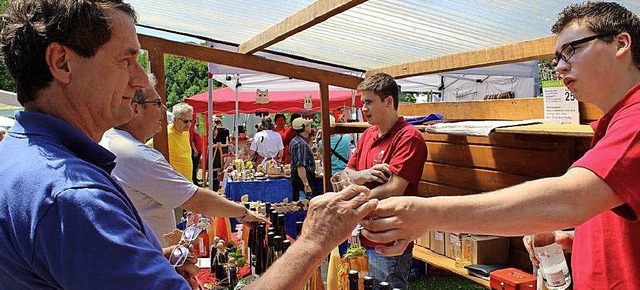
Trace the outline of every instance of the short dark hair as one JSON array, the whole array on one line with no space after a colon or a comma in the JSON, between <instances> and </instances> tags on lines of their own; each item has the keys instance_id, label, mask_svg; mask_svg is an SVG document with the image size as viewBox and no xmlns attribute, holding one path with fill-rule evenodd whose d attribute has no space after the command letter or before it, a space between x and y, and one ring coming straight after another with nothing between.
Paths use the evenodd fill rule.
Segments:
<instances>
[{"instance_id":1,"label":"short dark hair","mask_svg":"<svg viewBox=\"0 0 640 290\"><path fill-rule=\"evenodd\" d=\"M379 96L382 101L388 96L392 96L394 104L394 109L398 110L399 100L399 88L393 77L385 73L378 73L367 77L358 85L357 90L358 92L369 91L373 92L375 95Z\"/></svg>"},{"instance_id":2,"label":"short dark hair","mask_svg":"<svg viewBox=\"0 0 640 290\"><path fill-rule=\"evenodd\" d=\"M597 34L618 34L626 31L632 38L631 49L634 65L640 69L640 18L632 12L617 3L609 2L586 2L588 3L574 4L567 7L560 13L556 22L551 29L553 33L558 34L565 29L568 25L576 22L580 25L585 27ZM603 37L602 40L610 44L613 40L613 36L608 37Z\"/></svg>"},{"instance_id":3,"label":"short dark hair","mask_svg":"<svg viewBox=\"0 0 640 290\"><path fill-rule=\"evenodd\" d=\"M294 119L295 121L295 119L300 117L302 116L298 113L292 113L290 116L289 122L291 125Z\"/></svg>"},{"instance_id":4,"label":"short dark hair","mask_svg":"<svg viewBox=\"0 0 640 290\"><path fill-rule=\"evenodd\" d=\"M277 113L274 117L274 122L277 122L278 119L281 118L286 122L286 118L284 114L280 113Z\"/></svg>"},{"instance_id":5,"label":"short dark hair","mask_svg":"<svg viewBox=\"0 0 640 290\"><path fill-rule=\"evenodd\" d=\"M22 0L9 2L3 17L2 30L0 34L0 53L4 58L6 65L16 84L18 100L23 106L35 100L37 91L48 86L52 82L53 78L45 59L46 48L52 43L59 43L69 47L80 56L88 58L93 57L98 49L111 39L111 25L105 12L109 10L116 9L123 11L136 21L136 14L132 7L121 0L87 0L65 1Z\"/></svg>"}]
</instances>

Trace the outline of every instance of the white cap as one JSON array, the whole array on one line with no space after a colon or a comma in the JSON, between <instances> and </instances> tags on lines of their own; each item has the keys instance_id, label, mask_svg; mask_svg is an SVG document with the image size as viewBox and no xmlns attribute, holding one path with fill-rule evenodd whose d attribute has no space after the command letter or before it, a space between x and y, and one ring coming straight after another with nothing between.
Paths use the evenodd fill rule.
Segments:
<instances>
[{"instance_id":1,"label":"white cap","mask_svg":"<svg viewBox=\"0 0 640 290\"><path fill-rule=\"evenodd\" d=\"M299 130L303 128L303 126L305 126L312 122L311 120L308 120L301 117L299 117L295 119L294 120L292 123L292 128L295 130Z\"/></svg>"}]
</instances>

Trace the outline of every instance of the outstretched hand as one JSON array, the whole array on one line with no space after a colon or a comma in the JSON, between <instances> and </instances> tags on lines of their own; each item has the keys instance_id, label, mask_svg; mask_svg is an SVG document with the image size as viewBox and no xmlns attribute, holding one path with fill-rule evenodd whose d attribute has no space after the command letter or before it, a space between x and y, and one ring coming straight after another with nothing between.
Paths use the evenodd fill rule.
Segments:
<instances>
[{"instance_id":1,"label":"outstretched hand","mask_svg":"<svg viewBox=\"0 0 640 290\"><path fill-rule=\"evenodd\" d=\"M363 186L351 185L338 193L330 192L318 196L312 199L304 223L300 239L306 243L310 243L322 248L333 248L341 242L347 237L358 223L373 210L375 209L378 202L376 199L368 200L369 189Z\"/></svg>"},{"instance_id":2,"label":"outstretched hand","mask_svg":"<svg viewBox=\"0 0 640 290\"><path fill-rule=\"evenodd\" d=\"M361 233L369 240L380 243L385 243L396 242L391 246L380 246L376 247L376 251L385 256L394 256L402 254L410 242L422 235L429 229L425 224L428 220L428 212L419 205L424 199L417 197L402 196L400 197L392 197L379 201L376 209L365 219L361 223L364 228Z\"/></svg>"},{"instance_id":3,"label":"outstretched hand","mask_svg":"<svg viewBox=\"0 0 640 290\"><path fill-rule=\"evenodd\" d=\"M352 176L350 176L354 182L354 183L359 184L364 184L370 182L386 183L389 179L392 174L389 168L389 165L385 163L380 163L382 164L377 164L370 168L365 170L359 171Z\"/></svg>"}]
</instances>

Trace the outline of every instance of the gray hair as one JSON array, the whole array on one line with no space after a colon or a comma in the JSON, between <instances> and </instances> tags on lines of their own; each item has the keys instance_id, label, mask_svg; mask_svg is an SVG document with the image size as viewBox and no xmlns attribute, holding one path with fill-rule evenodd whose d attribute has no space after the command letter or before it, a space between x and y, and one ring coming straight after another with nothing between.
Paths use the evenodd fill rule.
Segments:
<instances>
[{"instance_id":1,"label":"gray hair","mask_svg":"<svg viewBox=\"0 0 640 290\"><path fill-rule=\"evenodd\" d=\"M175 116L192 115L193 113L193 107L190 105L184 102L182 102L177 104L172 107L172 114Z\"/></svg>"},{"instance_id":2,"label":"gray hair","mask_svg":"<svg viewBox=\"0 0 640 290\"><path fill-rule=\"evenodd\" d=\"M132 99L132 102L143 104L146 100L148 96L146 89L147 88L138 88L134 93L134 95ZM151 87L155 87L157 84L157 80L154 74L148 72L147 76Z\"/></svg>"}]
</instances>

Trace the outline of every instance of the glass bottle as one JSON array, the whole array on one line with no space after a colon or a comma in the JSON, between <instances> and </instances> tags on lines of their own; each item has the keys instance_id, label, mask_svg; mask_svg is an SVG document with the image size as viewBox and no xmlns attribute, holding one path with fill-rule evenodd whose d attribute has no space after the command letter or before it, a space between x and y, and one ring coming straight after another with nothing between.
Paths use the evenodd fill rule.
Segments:
<instances>
[{"instance_id":1,"label":"glass bottle","mask_svg":"<svg viewBox=\"0 0 640 290\"><path fill-rule=\"evenodd\" d=\"M287 238L287 240L284 240L282 243L283 247L282 245L282 254L284 254L290 246L291 244L291 240L290 242Z\"/></svg>"},{"instance_id":2,"label":"glass bottle","mask_svg":"<svg viewBox=\"0 0 640 290\"><path fill-rule=\"evenodd\" d=\"M379 290L392 290L391 287L391 285L387 282L380 282L379 285Z\"/></svg>"},{"instance_id":3,"label":"glass bottle","mask_svg":"<svg viewBox=\"0 0 640 290\"><path fill-rule=\"evenodd\" d=\"M374 280L372 277L368 276L364 276L363 279L363 289L366 290L373 290L374 288Z\"/></svg>"},{"instance_id":4,"label":"glass bottle","mask_svg":"<svg viewBox=\"0 0 640 290\"><path fill-rule=\"evenodd\" d=\"M286 238L285 219L285 215L283 214L278 214L277 218L278 226L277 230L276 235L280 235L284 240Z\"/></svg>"},{"instance_id":5,"label":"glass bottle","mask_svg":"<svg viewBox=\"0 0 640 290\"><path fill-rule=\"evenodd\" d=\"M275 261L280 257L282 256L282 251L283 243L282 237L277 235L278 236L274 236L273 241L274 239L274 261Z\"/></svg>"},{"instance_id":6,"label":"glass bottle","mask_svg":"<svg viewBox=\"0 0 640 290\"><path fill-rule=\"evenodd\" d=\"M267 258L266 265L267 270L275 261L275 257L274 238L275 234L272 232L268 232L267 235L267 255L266 260Z\"/></svg>"},{"instance_id":7,"label":"glass bottle","mask_svg":"<svg viewBox=\"0 0 640 290\"><path fill-rule=\"evenodd\" d=\"M451 241L454 246L454 251L455 267L463 267L471 264L472 239L471 239L470 235L464 234L457 235L451 234Z\"/></svg>"},{"instance_id":8,"label":"glass bottle","mask_svg":"<svg viewBox=\"0 0 640 290\"><path fill-rule=\"evenodd\" d=\"M359 289L358 280L358 271L354 270L350 270L348 273L349 288L347 289L352 290L357 290Z\"/></svg>"},{"instance_id":9,"label":"glass bottle","mask_svg":"<svg viewBox=\"0 0 640 290\"><path fill-rule=\"evenodd\" d=\"M297 240L300 235L301 235L303 226L303 221L297 221L296 224L296 238Z\"/></svg>"},{"instance_id":10,"label":"glass bottle","mask_svg":"<svg viewBox=\"0 0 640 290\"><path fill-rule=\"evenodd\" d=\"M562 246L555 242L555 232L546 232L532 236L532 241L536 257L540 262L540 266L543 271L543 275L546 287L551 290L560 290L568 288L571 283L571 277L569 273L568 266L563 251Z\"/></svg>"}]
</instances>

